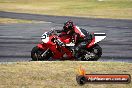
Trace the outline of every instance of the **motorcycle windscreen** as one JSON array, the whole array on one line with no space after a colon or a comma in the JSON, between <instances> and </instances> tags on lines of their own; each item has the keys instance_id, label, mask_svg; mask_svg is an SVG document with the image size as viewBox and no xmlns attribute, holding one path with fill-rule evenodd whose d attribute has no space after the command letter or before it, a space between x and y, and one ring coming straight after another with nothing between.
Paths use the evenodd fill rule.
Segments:
<instances>
[{"instance_id":1,"label":"motorcycle windscreen","mask_svg":"<svg viewBox=\"0 0 132 88\"><path fill-rule=\"evenodd\" d=\"M106 36L106 34L104 33L94 33L95 38L95 42L93 43L97 43L104 39Z\"/></svg>"}]
</instances>

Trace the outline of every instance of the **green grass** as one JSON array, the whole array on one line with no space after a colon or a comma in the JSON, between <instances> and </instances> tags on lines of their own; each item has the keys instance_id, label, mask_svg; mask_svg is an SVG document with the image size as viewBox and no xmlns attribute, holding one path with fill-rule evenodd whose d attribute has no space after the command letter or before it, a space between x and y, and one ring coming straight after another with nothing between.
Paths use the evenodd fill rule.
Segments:
<instances>
[{"instance_id":1,"label":"green grass","mask_svg":"<svg viewBox=\"0 0 132 88\"><path fill-rule=\"evenodd\" d=\"M115 62L79 62L65 61L61 62L61 61L56 62L52 61L53 62L13 62L0 64L0 88L80 88L80 87L76 82L76 75L78 74L78 70L81 64L84 69L85 69L87 74L93 73L96 74L128 74L132 75L132 65L131 63ZM87 84L81 87L84 88L124 88L132 88L132 83L128 84Z\"/></svg>"},{"instance_id":2,"label":"green grass","mask_svg":"<svg viewBox=\"0 0 132 88\"><path fill-rule=\"evenodd\" d=\"M67 16L71 16L88 17L106 18L117 18L128 19L132 19L132 0L105 0L100 2L97 0L38 0L40 1L36 0L0 0L0 11L10 11L17 12L28 13L43 14L52 15Z\"/></svg>"},{"instance_id":3,"label":"green grass","mask_svg":"<svg viewBox=\"0 0 132 88\"><path fill-rule=\"evenodd\" d=\"M38 23L43 21L39 21L29 20L25 20L17 19L5 18L0 18L0 24L4 24L13 23Z\"/></svg>"}]
</instances>

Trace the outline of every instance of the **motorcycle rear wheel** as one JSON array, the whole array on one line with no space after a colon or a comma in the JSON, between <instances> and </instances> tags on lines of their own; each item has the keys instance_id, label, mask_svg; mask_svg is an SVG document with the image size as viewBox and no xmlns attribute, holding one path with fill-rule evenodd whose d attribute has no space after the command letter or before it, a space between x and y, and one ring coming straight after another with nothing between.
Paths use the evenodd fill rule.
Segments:
<instances>
[{"instance_id":1,"label":"motorcycle rear wheel","mask_svg":"<svg viewBox=\"0 0 132 88\"><path fill-rule=\"evenodd\" d=\"M102 53L102 48L98 45L93 46L91 49L86 50L86 49L81 51L84 51L80 53L81 54L77 56L79 56L77 59L79 58L79 60L84 61L96 61L101 57Z\"/></svg>"},{"instance_id":2,"label":"motorcycle rear wheel","mask_svg":"<svg viewBox=\"0 0 132 88\"><path fill-rule=\"evenodd\" d=\"M51 52L49 52L45 55L47 56L42 57L41 54L45 51L41 49L36 46L32 49L31 54L32 61L43 61L48 60L51 56Z\"/></svg>"}]
</instances>

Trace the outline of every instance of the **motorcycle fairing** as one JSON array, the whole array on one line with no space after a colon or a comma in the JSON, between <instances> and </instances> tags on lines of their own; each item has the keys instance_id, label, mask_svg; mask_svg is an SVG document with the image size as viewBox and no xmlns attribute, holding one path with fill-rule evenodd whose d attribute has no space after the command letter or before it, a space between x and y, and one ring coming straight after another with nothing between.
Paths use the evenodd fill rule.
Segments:
<instances>
[{"instance_id":1,"label":"motorcycle fairing","mask_svg":"<svg viewBox=\"0 0 132 88\"><path fill-rule=\"evenodd\" d=\"M68 57L69 58L73 57L72 56L72 52L71 52L66 48L63 46L59 47L61 46L51 46L50 49L53 53L54 54L52 58L55 59L57 59L61 57L62 59L63 57L63 56L65 53Z\"/></svg>"},{"instance_id":2,"label":"motorcycle fairing","mask_svg":"<svg viewBox=\"0 0 132 88\"><path fill-rule=\"evenodd\" d=\"M55 59L59 58L63 56L62 52L61 52L58 50L59 46L58 48L55 44L54 46L51 46L50 49L53 53L54 55L53 54L52 58Z\"/></svg>"},{"instance_id":3,"label":"motorcycle fairing","mask_svg":"<svg viewBox=\"0 0 132 88\"><path fill-rule=\"evenodd\" d=\"M46 50L46 49L43 43L39 43L41 44L37 44L37 47L40 49Z\"/></svg>"},{"instance_id":4,"label":"motorcycle fairing","mask_svg":"<svg viewBox=\"0 0 132 88\"><path fill-rule=\"evenodd\" d=\"M50 42L49 41L49 37L47 32L43 33L45 34L42 34L41 38L44 43Z\"/></svg>"},{"instance_id":5,"label":"motorcycle fairing","mask_svg":"<svg viewBox=\"0 0 132 88\"><path fill-rule=\"evenodd\" d=\"M94 36L91 42L89 44L88 43L86 47L89 48L93 46L95 44L99 42L105 38L106 36L106 34L104 33L94 33Z\"/></svg>"},{"instance_id":6,"label":"motorcycle fairing","mask_svg":"<svg viewBox=\"0 0 132 88\"><path fill-rule=\"evenodd\" d=\"M92 47L95 43L95 36L90 43L85 46L88 48Z\"/></svg>"},{"instance_id":7,"label":"motorcycle fairing","mask_svg":"<svg viewBox=\"0 0 132 88\"><path fill-rule=\"evenodd\" d=\"M104 39L106 36L106 34L104 33L94 33L95 39L95 43L97 43Z\"/></svg>"},{"instance_id":8,"label":"motorcycle fairing","mask_svg":"<svg viewBox=\"0 0 132 88\"><path fill-rule=\"evenodd\" d=\"M54 55L52 57L53 59L57 59L61 57L63 58L63 56L65 53L68 57L69 58L73 57L72 56L72 52L63 46L58 46L55 44L53 44L50 42L46 44L44 43L38 44L37 47L39 47L41 49L46 50L48 47L50 51L51 50ZM60 49L60 50L59 51L59 49Z\"/></svg>"},{"instance_id":9,"label":"motorcycle fairing","mask_svg":"<svg viewBox=\"0 0 132 88\"><path fill-rule=\"evenodd\" d=\"M63 36L63 35L59 38L63 43L68 44L71 42L71 36L67 35Z\"/></svg>"}]
</instances>

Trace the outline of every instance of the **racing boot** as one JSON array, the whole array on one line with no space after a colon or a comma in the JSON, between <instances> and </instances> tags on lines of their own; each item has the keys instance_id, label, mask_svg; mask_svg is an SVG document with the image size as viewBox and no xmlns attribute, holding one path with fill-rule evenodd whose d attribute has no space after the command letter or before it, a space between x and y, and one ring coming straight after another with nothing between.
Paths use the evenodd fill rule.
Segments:
<instances>
[{"instance_id":1,"label":"racing boot","mask_svg":"<svg viewBox=\"0 0 132 88\"><path fill-rule=\"evenodd\" d=\"M76 46L75 45L74 53L75 51L74 56L76 59L80 59L78 58L81 51L81 49L85 48L85 47L87 43L86 42L82 42Z\"/></svg>"}]
</instances>

